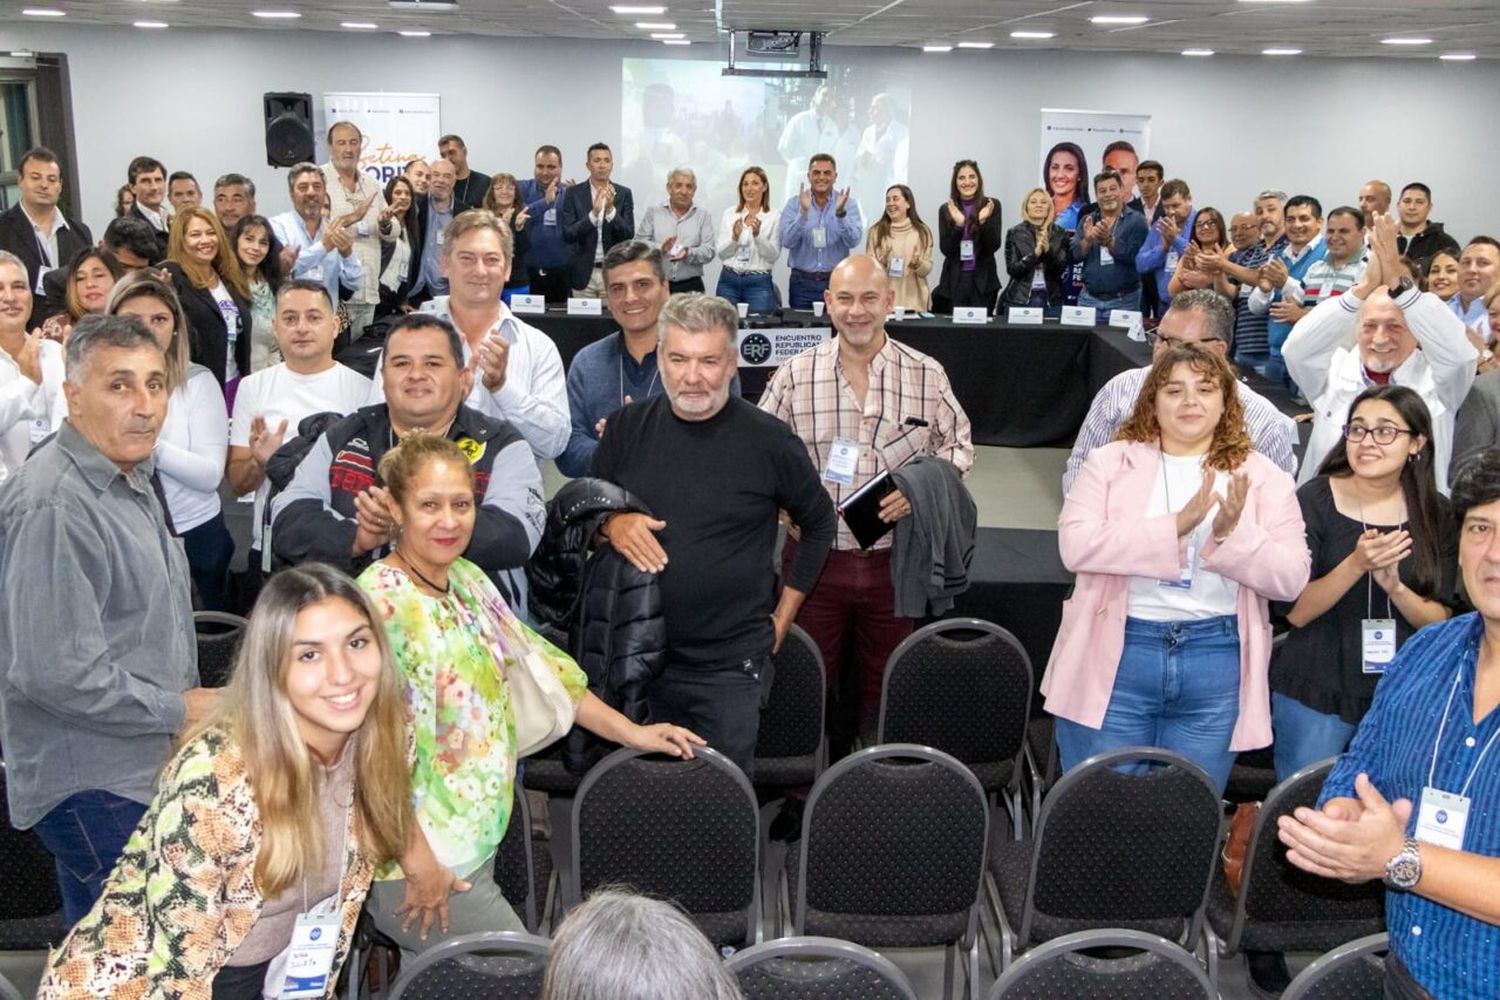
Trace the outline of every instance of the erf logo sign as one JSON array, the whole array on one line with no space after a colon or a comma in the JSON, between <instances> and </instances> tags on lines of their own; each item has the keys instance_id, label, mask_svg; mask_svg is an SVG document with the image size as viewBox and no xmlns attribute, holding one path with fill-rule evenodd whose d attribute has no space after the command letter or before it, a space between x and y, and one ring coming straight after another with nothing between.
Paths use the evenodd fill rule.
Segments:
<instances>
[{"instance_id":1,"label":"erf logo sign","mask_svg":"<svg viewBox=\"0 0 1500 1000\"><path fill-rule=\"evenodd\" d=\"M763 334L753 333L746 336L740 344L741 357L747 365L754 366L764 365L773 355L773 346L771 340Z\"/></svg>"}]
</instances>

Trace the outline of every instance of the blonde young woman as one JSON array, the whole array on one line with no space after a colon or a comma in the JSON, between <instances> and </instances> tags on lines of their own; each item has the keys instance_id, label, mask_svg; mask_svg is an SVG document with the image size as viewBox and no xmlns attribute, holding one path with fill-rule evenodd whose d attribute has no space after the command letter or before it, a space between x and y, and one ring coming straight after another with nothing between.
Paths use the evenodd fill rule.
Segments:
<instances>
[{"instance_id":1,"label":"blonde young woman","mask_svg":"<svg viewBox=\"0 0 1500 1000\"><path fill-rule=\"evenodd\" d=\"M232 408L232 387L241 375L251 373L252 319L251 291L237 256L213 212L201 207L188 207L174 217L168 239L168 254L163 266L169 274L188 321L191 360L207 368L224 388Z\"/></svg>"},{"instance_id":2,"label":"blonde young woman","mask_svg":"<svg viewBox=\"0 0 1500 1000\"><path fill-rule=\"evenodd\" d=\"M156 797L129 842L100 899L52 955L38 994L39 998L145 996L213 1000L253 1000L281 993L286 955L299 914L315 913L337 940L322 994L331 998L376 865L398 853L412 826L402 689L375 609L354 582L332 567L314 563L277 573L262 590L218 709L164 767Z\"/></svg>"},{"instance_id":3,"label":"blonde young woman","mask_svg":"<svg viewBox=\"0 0 1500 1000\"><path fill-rule=\"evenodd\" d=\"M897 184L887 188L884 213L868 230L865 251L876 258L886 268L895 296L894 305L915 311L930 311L932 296L927 279L933 268L933 234L917 213L913 192L907 185Z\"/></svg>"},{"instance_id":4,"label":"blonde young woman","mask_svg":"<svg viewBox=\"0 0 1500 1000\"><path fill-rule=\"evenodd\" d=\"M1038 187L1028 192L1022 204L1021 222L1007 231L1005 238L1006 269L1010 279L1000 297L1000 306L1036 307L1059 310L1063 301L1063 272L1067 262L1069 234L1056 224L1055 209L1052 198L1045 189Z\"/></svg>"}]
</instances>

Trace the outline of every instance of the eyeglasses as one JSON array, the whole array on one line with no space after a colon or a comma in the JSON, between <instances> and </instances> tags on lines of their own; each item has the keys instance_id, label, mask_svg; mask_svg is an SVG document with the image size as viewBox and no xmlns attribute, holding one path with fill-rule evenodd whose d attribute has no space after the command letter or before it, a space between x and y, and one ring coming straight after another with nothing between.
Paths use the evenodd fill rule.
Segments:
<instances>
[{"instance_id":1,"label":"eyeglasses","mask_svg":"<svg viewBox=\"0 0 1500 1000\"><path fill-rule=\"evenodd\" d=\"M1213 218L1205 218L1195 221L1195 229L1213 228L1217 228L1218 224Z\"/></svg>"},{"instance_id":2,"label":"eyeglasses","mask_svg":"<svg viewBox=\"0 0 1500 1000\"><path fill-rule=\"evenodd\" d=\"M1368 436L1372 437L1378 445L1389 445L1395 442L1399 436L1412 434L1411 430L1390 425L1379 425L1373 428L1362 425L1350 425L1343 427L1343 436L1352 443L1358 444Z\"/></svg>"},{"instance_id":3,"label":"eyeglasses","mask_svg":"<svg viewBox=\"0 0 1500 1000\"><path fill-rule=\"evenodd\" d=\"M1165 336L1153 331L1147 334L1148 340L1153 347L1161 346L1169 350L1181 347L1193 346L1204 347L1211 344L1224 342L1222 338L1214 337L1204 338L1194 341L1184 340Z\"/></svg>"}]
</instances>

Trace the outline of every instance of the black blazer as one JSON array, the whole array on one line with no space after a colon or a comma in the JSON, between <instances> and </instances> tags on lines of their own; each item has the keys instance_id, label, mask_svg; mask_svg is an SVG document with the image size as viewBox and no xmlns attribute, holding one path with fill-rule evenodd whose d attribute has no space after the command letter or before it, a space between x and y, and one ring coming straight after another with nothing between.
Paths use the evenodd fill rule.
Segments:
<instances>
[{"instance_id":1,"label":"black blazer","mask_svg":"<svg viewBox=\"0 0 1500 1000\"><path fill-rule=\"evenodd\" d=\"M151 228L156 237L157 247L157 253L152 263L165 261L168 253L168 235L166 231L157 230L154 224L141 212L137 206L133 205L127 214L144 222Z\"/></svg>"},{"instance_id":2,"label":"black blazer","mask_svg":"<svg viewBox=\"0 0 1500 1000\"><path fill-rule=\"evenodd\" d=\"M594 264L600 229L588 219L592 209L593 189L588 179L568 188L561 199L560 220L563 238L570 250L568 269L571 289L579 289L588 285ZM606 251L617 243L632 239L635 232L633 214L633 196L629 188L616 183L615 218L603 225Z\"/></svg>"},{"instance_id":3,"label":"black blazer","mask_svg":"<svg viewBox=\"0 0 1500 1000\"><path fill-rule=\"evenodd\" d=\"M944 260L939 283L934 289L935 304L941 304L937 311L951 311L954 306L994 308L1001 286L995 255L1001 249L1003 238L1001 205L991 197L994 207L986 222L977 223L974 235L976 263L974 274L975 301L957 301L956 296L961 270L960 254L963 229L953 222L945 204L939 207L938 216L939 244Z\"/></svg>"},{"instance_id":4,"label":"black blazer","mask_svg":"<svg viewBox=\"0 0 1500 1000\"><path fill-rule=\"evenodd\" d=\"M209 290L196 288L176 261L165 261L162 266L170 275L188 321L190 355L193 362L204 366L212 372L222 388L225 382L228 354L228 331L222 314ZM250 373L252 323L251 304L226 282L224 287L240 311L240 321L235 343L235 363L242 376Z\"/></svg>"},{"instance_id":5,"label":"black blazer","mask_svg":"<svg viewBox=\"0 0 1500 1000\"><path fill-rule=\"evenodd\" d=\"M1059 305L1063 302L1062 273L1067 264L1070 234L1053 223L1049 231L1047 252L1040 259L1036 253L1037 239L1036 227L1026 221L1009 229L1006 235L1005 246L1006 267L1010 280L1001 295L997 308L1001 306L1026 306L1031 300L1031 282L1037 265L1042 264L1049 305Z\"/></svg>"},{"instance_id":6,"label":"black blazer","mask_svg":"<svg viewBox=\"0 0 1500 1000\"><path fill-rule=\"evenodd\" d=\"M26 267L29 286L33 292L33 307L27 328L33 328L50 315L66 310L65 300L44 308L45 297L36 293L38 278L43 266L42 254L34 229L18 203L0 214L0 248L18 256ZM80 222L63 216L68 227L58 232L58 260L52 263L55 268L65 268L78 251L94 244L90 230Z\"/></svg>"}]
</instances>

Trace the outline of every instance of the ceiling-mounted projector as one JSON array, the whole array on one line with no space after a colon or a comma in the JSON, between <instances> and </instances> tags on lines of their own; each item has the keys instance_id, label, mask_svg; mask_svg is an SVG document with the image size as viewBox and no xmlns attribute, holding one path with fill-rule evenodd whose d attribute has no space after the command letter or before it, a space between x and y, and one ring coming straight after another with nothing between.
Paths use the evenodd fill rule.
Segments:
<instances>
[{"instance_id":1,"label":"ceiling-mounted projector","mask_svg":"<svg viewBox=\"0 0 1500 1000\"><path fill-rule=\"evenodd\" d=\"M456 0L388 0L389 6L394 9L412 11L456 11L459 6Z\"/></svg>"}]
</instances>

